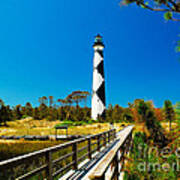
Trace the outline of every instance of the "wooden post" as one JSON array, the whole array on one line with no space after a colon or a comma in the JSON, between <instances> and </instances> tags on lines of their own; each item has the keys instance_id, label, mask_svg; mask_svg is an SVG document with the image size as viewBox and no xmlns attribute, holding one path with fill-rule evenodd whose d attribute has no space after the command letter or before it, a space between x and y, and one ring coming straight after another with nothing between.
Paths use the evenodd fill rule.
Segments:
<instances>
[{"instance_id":1,"label":"wooden post","mask_svg":"<svg viewBox=\"0 0 180 180\"><path fill-rule=\"evenodd\" d=\"M118 154L118 150L115 156L115 178L118 180L120 175L119 168L119 163Z\"/></svg>"},{"instance_id":2,"label":"wooden post","mask_svg":"<svg viewBox=\"0 0 180 180\"><path fill-rule=\"evenodd\" d=\"M126 154L128 154L130 150L131 142L132 135L131 132L128 136L127 140L125 141L127 141L126 146L127 146L126 150Z\"/></svg>"},{"instance_id":3,"label":"wooden post","mask_svg":"<svg viewBox=\"0 0 180 180\"><path fill-rule=\"evenodd\" d=\"M105 180L105 171L101 177L96 177L96 179L94 180Z\"/></svg>"},{"instance_id":4,"label":"wooden post","mask_svg":"<svg viewBox=\"0 0 180 180\"><path fill-rule=\"evenodd\" d=\"M57 129L55 129L55 133L56 139L57 141Z\"/></svg>"},{"instance_id":5,"label":"wooden post","mask_svg":"<svg viewBox=\"0 0 180 180\"><path fill-rule=\"evenodd\" d=\"M101 180L105 180L105 173L104 171L102 178L101 176Z\"/></svg>"},{"instance_id":6,"label":"wooden post","mask_svg":"<svg viewBox=\"0 0 180 180\"><path fill-rule=\"evenodd\" d=\"M112 131L110 131L110 142L113 140L112 135Z\"/></svg>"},{"instance_id":7,"label":"wooden post","mask_svg":"<svg viewBox=\"0 0 180 180\"><path fill-rule=\"evenodd\" d=\"M115 140L116 136L116 130L114 128L113 133L113 140Z\"/></svg>"},{"instance_id":8,"label":"wooden post","mask_svg":"<svg viewBox=\"0 0 180 180\"><path fill-rule=\"evenodd\" d=\"M128 149L128 137L127 137L123 145L124 149L124 153L126 156Z\"/></svg>"},{"instance_id":9,"label":"wooden post","mask_svg":"<svg viewBox=\"0 0 180 180\"><path fill-rule=\"evenodd\" d=\"M97 138L97 150L100 151L100 139L101 135L98 135Z\"/></svg>"},{"instance_id":10,"label":"wooden post","mask_svg":"<svg viewBox=\"0 0 180 180\"><path fill-rule=\"evenodd\" d=\"M73 153L74 153L72 157L72 159L74 162L74 164L73 169L76 170L78 169L78 158L77 160L78 156L77 147L77 143L73 143L72 148Z\"/></svg>"},{"instance_id":11,"label":"wooden post","mask_svg":"<svg viewBox=\"0 0 180 180\"><path fill-rule=\"evenodd\" d=\"M104 145L105 147L107 143L106 138L106 133L104 133Z\"/></svg>"},{"instance_id":12,"label":"wooden post","mask_svg":"<svg viewBox=\"0 0 180 180\"><path fill-rule=\"evenodd\" d=\"M110 143L110 131L108 131L108 143Z\"/></svg>"},{"instance_id":13,"label":"wooden post","mask_svg":"<svg viewBox=\"0 0 180 180\"><path fill-rule=\"evenodd\" d=\"M121 171L123 169L124 165L124 155L125 151L124 144L120 149L121 157L120 161L121 167ZM120 171L120 173L121 173L121 172Z\"/></svg>"},{"instance_id":14,"label":"wooden post","mask_svg":"<svg viewBox=\"0 0 180 180\"><path fill-rule=\"evenodd\" d=\"M114 141L114 128L111 132L111 140Z\"/></svg>"},{"instance_id":15,"label":"wooden post","mask_svg":"<svg viewBox=\"0 0 180 180\"><path fill-rule=\"evenodd\" d=\"M53 169L52 158L52 154L49 150L46 154L46 162L48 166L47 167L46 172L47 180L53 180L52 173L53 175Z\"/></svg>"},{"instance_id":16,"label":"wooden post","mask_svg":"<svg viewBox=\"0 0 180 180\"><path fill-rule=\"evenodd\" d=\"M111 133L111 141L115 140L114 139L114 130L112 130Z\"/></svg>"},{"instance_id":17,"label":"wooden post","mask_svg":"<svg viewBox=\"0 0 180 180\"><path fill-rule=\"evenodd\" d=\"M89 138L88 141L88 155L89 159L92 159L92 155L91 152L92 154L91 149L91 138Z\"/></svg>"},{"instance_id":18,"label":"wooden post","mask_svg":"<svg viewBox=\"0 0 180 180\"><path fill-rule=\"evenodd\" d=\"M129 153L130 149L131 137L130 133L128 137L128 142L127 147L128 145L127 149L127 153Z\"/></svg>"},{"instance_id":19,"label":"wooden post","mask_svg":"<svg viewBox=\"0 0 180 180\"><path fill-rule=\"evenodd\" d=\"M131 130L130 136L130 140L129 151L132 152L133 144L132 136L132 132Z\"/></svg>"}]
</instances>

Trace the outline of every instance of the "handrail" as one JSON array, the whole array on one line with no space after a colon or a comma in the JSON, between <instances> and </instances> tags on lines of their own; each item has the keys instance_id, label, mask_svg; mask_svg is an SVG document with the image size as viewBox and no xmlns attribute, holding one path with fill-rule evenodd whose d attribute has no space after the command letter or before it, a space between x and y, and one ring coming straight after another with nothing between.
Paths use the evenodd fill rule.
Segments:
<instances>
[{"instance_id":1,"label":"handrail","mask_svg":"<svg viewBox=\"0 0 180 180\"><path fill-rule=\"evenodd\" d=\"M116 134L116 130L115 129L111 129L111 130L96 134L97 135L91 135L62 144L47 148L37 151L20 156L7 160L0 162L0 174L8 168L12 168L16 166L20 165L38 157L45 157L46 161L46 164L41 165L40 167L36 168L31 171L26 173L27 174L21 174L18 179L27 179L27 177L32 177L30 176L40 173L44 168L46 172L46 176L48 180L52 180L54 175L58 175L60 171L61 172L68 168L68 167L72 167L74 169L78 169L78 165L82 159L86 157L90 159L91 159L92 153L93 152L92 147L96 144L95 143L91 143L91 141L97 141L97 150L95 152L101 148L102 146L108 144L105 142L110 142L110 141L115 139ZM55 167L56 163L66 159L71 156L72 157L72 161L63 168L60 169L55 172L53 172L53 167ZM55 159L52 158L52 154L58 151L68 147L72 147L73 152L68 154L68 152L64 155ZM83 146L79 149L77 145L86 141L87 141L87 148L85 148L86 152L80 156L78 156L79 151L82 153Z\"/></svg>"},{"instance_id":2,"label":"handrail","mask_svg":"<svg viewBox=\"0 0 180 180\"><path fill-rule=\"evenodd\" d=\"M125 153L129 150L129 146L131 145L132 135L132 133L134 126L129 126L125 128L118 133L119 135L117 138L118 142L117 143L108 153L104 155L102 160L98 163L97 163L92 172L90 172L88 177L91 179L102 179L106 178L104 177L109 167L112 169L112 165L115 166L114 169L114 171L111 176L115 176L113 175L119 176L121 172L119 171L123 168L121 167L120 169L118 168L119 164L121 164L122 167L124 164L124 160L123 157ZM117 179L119 179L118 176Z\"/></svg>"},{"instance_id":3,"label":"handrail","mask_svg":"<svg viewBox=\"0 0 180 180\"><path fill-rule=\"evenodd\" d=\"M66 147L75 143L79 143L91 138L93 138L108 132L112 132L113 128L112 130L103 132L104 133L95 134L97 135L92 135L82 138L75 140L62 144L47 148L37 151L30 153L20 156L7 160L0 162L0 169L3 166L9 165L11 163L15 163L17 161L29 158L32 158L34 156L40 156L44 154L45 153L52 151L56 151Z\"/></svg>"}]
</instances>

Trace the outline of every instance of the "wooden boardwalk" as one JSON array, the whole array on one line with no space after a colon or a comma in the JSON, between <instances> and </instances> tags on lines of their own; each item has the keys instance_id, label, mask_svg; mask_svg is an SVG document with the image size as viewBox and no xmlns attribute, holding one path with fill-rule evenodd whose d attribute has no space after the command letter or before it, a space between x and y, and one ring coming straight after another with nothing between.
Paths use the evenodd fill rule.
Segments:
<instances>
[{"instance_id":1,"label":"wooden boardwalk","mask_svg":"<svg viewBox=\"0 0 180 180\"><path fill-rule=\"evenodd\" d=\"M123 157L125 148L123 147L125 146L127 147L126 151L128 151L130 147L130 141L131 141L129 137L131 137L132 133L133 126L128 126L121 131L117 133L117 137L115 141L105 148L101 148L103 149L96 155L94 157L91 161L89 161L82 166L79 170L74 172L73 175L72 175L68 177L67 175L61 178L61 179L66 180L64 179L72 180L76 180L80 179L84 180L99 179L105 179L110 180L114 173L119 176L118 180L123 178L123 171L121 174L120 172L124 162L123 161ZM112 171L113 167L113 162L117 157L116 161L118 161L117 165L120 166L119 173L117 167L114 167L114 171ZM118 157L115 156L118 154ZM125 140L129 140L128 142Z\"/></svg>"},{"instance_id":2,"label":"wooden boardwalk","mask_svg":"<svg viewBox=\"0 0 180 180\"><path fill-rule=\"evenodd\" d=\"M131 145L133 126L129 126L120 131L121 132L116 133L115 128L108 131L94 135L92 135L85 137L52 147L48 148L11 159L4 161L0 162L0 178L8 172L14 168L24 165L28 168L26 172L24 168L22 175L19 171L18 175L11 177L11 179L29 179L34 176L41 179L53 180L54 178L62 180L74 180L103 179L111 179L115 178L119 180L122 175L121 171L124 164L124 156L129 150ZM35 166L29 170L28 166L32 166L33 163ZM58 157L53 155L58 153L62 155ZM32 162L40 162L35 164ZM71 158L71 161L67 160ZM66 162L65 164L62 162Z\"/></svg>"}]
</instances>

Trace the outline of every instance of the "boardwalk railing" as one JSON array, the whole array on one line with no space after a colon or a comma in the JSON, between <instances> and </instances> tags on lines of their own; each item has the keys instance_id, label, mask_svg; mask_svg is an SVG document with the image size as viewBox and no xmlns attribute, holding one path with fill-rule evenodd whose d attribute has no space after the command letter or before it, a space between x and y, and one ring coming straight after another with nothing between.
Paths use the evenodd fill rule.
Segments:
<instances>
[{"instance_id":1,"label":"boardwalk railing","mask_svg":"<svg viewBox=\"0 0 180 180\"><path fill-rule=\"evenodd\" d=\"M94 135L92 135L62 144L31 153L21 156L0 162L0 178L9 179L19 179L17 180L30 179L31 177L35 177L38 179L45 179L50 180L60 177L64 174L71 169L77 170L79 165L83 160L88 158L91 159L93 153L100 151L101 148L114 140L116 136L116 132L115 129L111 129L111 130L101 133ZM7 177L8 175L9 173L9 177Z\"/></svg>"},{"instance_id":2,"label":"boardwalk railing","mask_svg":"<svg viewBox=\"0 0 180 180\"><path fill-rule=\"evenodd\" d=\"M128 126L122 130L117 134L117 138L118 142L116 144L108 153L104 155L103 159L98 163L96 165L92 171L93 172L90 172L86 179L94 179L98 180L99 179L103 180L110 179L123 179L123 169L125 162L125 158L130 150L132 146L132 137L133 127L135 126Z\"/></svg>"}]
</instances>

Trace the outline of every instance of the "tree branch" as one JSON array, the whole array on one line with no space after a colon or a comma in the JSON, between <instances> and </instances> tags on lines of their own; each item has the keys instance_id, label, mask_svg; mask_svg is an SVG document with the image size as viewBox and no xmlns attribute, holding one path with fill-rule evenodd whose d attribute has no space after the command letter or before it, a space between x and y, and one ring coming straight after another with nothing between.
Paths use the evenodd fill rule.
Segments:
<instances>
[{"instance_id":1,"label":"tree branch","mask_svg":"<svg viewBox=\"0 0 180 180\"><path fill-rule=\"evenodd\" d=\"M172 7L167 4L164 4L168 7L170 8L168 9L166 9L154 8L147 5L142 2L138 2L138 5L142 5L143 7L152 11L167 12L171 12L180 13L180 12L175 11L177 10L172 9ZM180 19L179 19L172 17L170 20L177 22L179 22L180 20Z\"/></svg>"},{"instance_id":2,"label":"tree branch","mask_svg":"<svg viewBox=\"0 0 180 180\"><path fill-rule=\"evenodd\" d=\"M154 8L147 5L142 2L138 2L139 4L148 9L152 11L166 12L171 11L170 9L166 9Z\"/></svg>"},{"instance_id":3,"label":"tree branch","mask_svg":"<svg viewBox=\"0 0 180 180\"><path fill-rule=\"evenodd\" d=\"M176 12L178 12L179 13L177 4L172 0L168 0L174 7Z\"/></svg>"}]
</instances>

